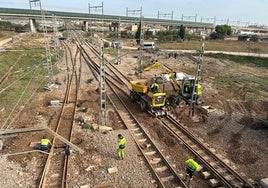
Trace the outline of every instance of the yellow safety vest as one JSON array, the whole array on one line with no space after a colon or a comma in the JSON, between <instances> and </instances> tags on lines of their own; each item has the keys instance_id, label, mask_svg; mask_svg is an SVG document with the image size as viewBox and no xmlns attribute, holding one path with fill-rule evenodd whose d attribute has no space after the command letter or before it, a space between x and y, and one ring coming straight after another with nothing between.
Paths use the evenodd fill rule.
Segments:
<instances>
[{"instance_id":1,"label":"yellow safety vest","mask_svg":"<svg viewBox=\"0 0 268 188\"><path fill-rule=\"evenodd\" d=\"M47 145L51 142L50 141L49 139L41 139L41 145Z\"/></svg>"},{"instance_id":2,"label":"yellow safety vest","mask_svg":"<svg viewBox=\"0 0 268 188\"><path fill-rule=\"evenodd\" d=\"M196 171L198 169L199 165L199 164L192 159L188 159L186 162L187 165L191 168Z\"/></svg>"},{"instance_id":3,"label":"yellow safety vest","mask_svg":"<svg viewBox=\"0 0 268 188\"><path fill-rule=\"evenodd\" d=\"M202 85L200 84L198 84L197 89L197 95L201 95L202 93Z\"/></svg>"},{"instance_id":4,"label":"yellow safety vest","mask_svg":"<svg viewBox=\"0 0 268 188\"><path fill-rule=\"evenodd\" d=\"M118 144L119 148L123 146L125 146L126 140L127 139L123 137L123 138L118 140Z\"/></svg>"},{"instance_id":5,"label":"yellow safety vest","mask_svg":"<svg viewBox=\"0 0 268 188\"><path fill-rule=\"evenodd\" d=\"M156 87L158 87L158 84L157 83L153 83L151 86L151 88Z\"/></svg>"}]
</instances>

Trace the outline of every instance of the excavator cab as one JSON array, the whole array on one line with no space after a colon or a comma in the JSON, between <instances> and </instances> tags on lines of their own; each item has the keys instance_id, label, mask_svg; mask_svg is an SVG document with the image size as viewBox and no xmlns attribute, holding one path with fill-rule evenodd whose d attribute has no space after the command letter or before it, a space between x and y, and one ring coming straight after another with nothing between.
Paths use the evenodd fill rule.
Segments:
<instances>
[{"instance_id":1,"label":"excavator cab","mask_svg":"<svg viewBox=\"0 0 268 188\"><path fill-rule=\"evenodd\" d=\"M182 96L187 98L192 96L192 93L194 90L195 79L193 78L189 78L187 77L183 79L182 82L181 94Z\"/></svg>"},{"instance_id":2,"label":"excavator cab","mask_svg":"<svg viewBox=\"0 0 268 188\"><path fill-rule=\"evenodd\" d=\"M185 77L182 81L182 87L180 93L181 91L181 96L187 101L189 101L186 103L189 103L191 98L194 91L195 83L195 78L193 77ZM201 84L198 83L196 93L197 97L196 95L196 104L201 104L202 102L201 93L202 95L202 88Z\"/></svg>"},{"instance_id":3,"label":"excavator cab","mask_svg":"<svg viewBox=\"0 0 268 188\"><path fill-rule=\"evenodd\" d=\"M150 97L152 101L151 103L152 107L163 106L165 105L165 96L166 98L165 88L164 83L165 85L163 78L161 76L157 76L153 78L151 80L148 92L148 96Z\"/></svg>"}]
</instances>

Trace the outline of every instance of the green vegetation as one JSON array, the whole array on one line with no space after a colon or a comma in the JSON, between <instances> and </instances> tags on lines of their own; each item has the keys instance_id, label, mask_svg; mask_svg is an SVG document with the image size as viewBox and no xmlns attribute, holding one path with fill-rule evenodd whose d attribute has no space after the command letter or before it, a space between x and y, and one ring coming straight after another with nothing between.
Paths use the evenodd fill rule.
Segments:
<instances>
[{"instance_id":1,"label":"green vegetation","mask_svg":"<svg viewBox=\"0 0 268 188\"><path fill-rule=\"evenodd\" d=\"M9 49L19 49L16 51L6 51L0 52L0 78L4 78L4 76L8 76L5 80L1 85L0 92L0 102L1 106L0 108L5 110L0 114L0 118L4 118L6 114L10 113L11 109L13 109L17 104L17 112L19 106L24 106L27 101L30 98L34 91L41 92L46 83L48 71L47 67L43 66L43 63L46 62L45 51L43 44L39 42L42 41L43 35L36 33L28 34L16 36L15 43L10 46ZM7 38L13 35L15 32L0 32L3 33L3 38ZM58 71L55 66L53 68L54 74ZM55 56L51 57L52 62L56 61ZM30 108L34 108L33 104ZM18 104L18 99L20 101Z\"/></svg>"},{"instance_id":2,"label":"green vegetation","mask_svg":"<svg viewBox=\"0 0 268 188\"><path fill-rule=\"evenodd\" d=\"M0 40L2 40L12 37L14 34L14 32L10 32L9 30L9 32L5 31L0 31Z\"/></svg>"},{"instance_id":3,"label":"green vegetation","mask_svg":"<svg viewBox=\"0 0 268 188\"><path fill-rule=\"evenodd\" d=\"M182 24L180 27L179 34L180 39L184 40L185 38L185 33L186 35L185 28Z\"/></svg>"},{"instance_id":4,"label":"green vegetation","mask_svg":"<svg viewBox=\"0 0 268 188\"><path fill-rule=\"evenodd\" d=\"M20 51L11 51L0 53L0 67L1 65L0 74L0 79L7 73L9 73L7 79L2 83L1 88L0 101L1 107L5 107L5 112L9 113L10 109L14 108L14 107L20 98L19 106L23 106L25 102L29 99L33 91L35 91L40 85L42 81L46 79L47 69L41 64L44 62L44 58L43 54L45 49L32 49L34 50ZM6 114L4 113L0 114L0 118ZM12 70L9 68L13 66ZM26 85L27 89L25 90Z\"/></svg>"},{"instance_id":5,"label":"green vegetation","mask_svg":"<svg viewBox=\"0 0 268 188\"><path fill-rule=\"evenodd\" d=\"M216 58L220 60L221 59L227 59L231 61L233 61L240 64L245 64L258 66L268 68L268 58L251 57L243 56L226 55L224 54L206 54L206 56L212 57Z\"/></svg>"},{"instance_id":6,"label":"green vegetation","mask_svg":"<svg viewBox=\"0 0 268 188\"><path fill-rule=\"evenodd\" d=\"M14 24L10 22L8 22L0 21L0 30L3 31L9 31L22 32L29 31L30 29L30 28L29 24L24 25L18 24Z\"/></svg>"},{"instance_id":7,"label":"green vegetation","mask_svg":"<svg viewBox=\"0 0 268 188\"><path fill-rule=\"evenodd\" d=\"M141 28L141 21L138 26L137 32L135 34L135 38L137 42L137 44L140 44L140 40Z\"/></svg>"},{"instance_id":8,"label":"green vegetation","mask_svg":"<svg viewBox=\"0 0 268 188\"><path fill-rule=\"evenodd\" d=\"M259 40L259 36L255 35L250 35L252 36L248 35L242 36L244 35L240 36L238 36L238 40L241 41L246 41L250 40L248 41L258 42Z\"/></svg>"},{"instance_id":9,"label":"green vegetation","mask_svg":"<svg viewBox=\"0 0 268 188\"><path fill-rule=\"evenodd\" d=\"M37 66L45 61L44 57L42 54L44 53L44 49L33 49L35 50L19 51L11 51L3 53L0 53L0 66L1 64L0 74L1 76L8 72L9 68L13 65L15 65L12 69L12 73L14 73L9 76L9 81L15 80L16 79L24 74L31 69L35 68ZM44 76L45 70L45 69L41 70L40 74Z\"/></svg>"},{"instance_id":10,"label":"green vegetation","mask_svg":"<svg viewBox=\"0 0 268 188\"><path fill-rule=\"evenodd\" d=\"M263 76L259 76L247 74L235 73L231 73L227 75L218 75L214 82L214 86L218 89L223 89L227 88L231 90L234 95L239 94L236 92L239 92L239 87L240 89L242 85L243 86L245 87L247 92L247 99L256 99L261 97L261 96L265 97L266 96L267 97L268 90L267 85L268 85L268 81L267 77Z\"/></svg>"},{"instance_id":11,"label":"green vegetation","mask_svg":"<svg viewBox=\"0 0 268 188\"><path fill-rule=\"evenodd\" d=\"M226 37L224 36L229 36L233 33L232 32L231 26L227 25L217 25L215 28L215 32L211 33L210 38L213 39L223 39Z\"/></svg>"},{"instance_id":12,"label":"green vegetation","mask_svg":"<svg viewBox=\"0 0 268 188\"><path fill-rule=\"evenodd\" d=\"M62 32L62 37L68 38L68 33L69 32L66 31Z\"/></svg>"},{"instance_id":13,"label":"green vegetation","mask_svg":"<svg viewBox=\"0 0 268 188\"><path fill-rule=\"evenodd\" d=\"M204 45L205 51L219 51L236 52L257 53L268 53L268 43L262 42L242 41L232 41L216 40L212 40L200 41L194 40L196 41L186 41L182 43L183 42L171 42L173 43L167 42L162 42L161 44L159 41L157 46L161 49L182 50L195 50L199 49L202 42L204 42L205 46Z\"/></svg>"}]
</instances>

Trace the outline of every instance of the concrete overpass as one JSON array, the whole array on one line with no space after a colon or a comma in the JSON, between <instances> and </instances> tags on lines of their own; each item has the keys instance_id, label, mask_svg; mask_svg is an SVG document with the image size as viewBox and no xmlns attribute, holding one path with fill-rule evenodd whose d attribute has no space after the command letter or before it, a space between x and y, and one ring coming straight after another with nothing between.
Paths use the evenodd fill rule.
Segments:
<instances>
[{"instance_id":1,"label":"concrete overpass","mask_svg":"<svg viewBox=\"0 0 268 188\"><path fill-rule=\"evenodd\" d=\"M50 11L46 11L46 18L51 18L55 15L58 19L69 20L79 20L87 22L88 21L95 21L114 22L118 21L120 18L120 22L125 23L138 23L140 19L139 17L129 17L125 16L107 15L96 14L78 13L68 12ZM180 26L182 23L185 27L189 28L194 29L204 29L202 30L210 29L214 29L214 25L210 23L193 22L187 21L173 20L161 19L147 18L143 18L143 23L146 24L156 24L161 25L167 27L171 27ZM9 18L32 19L37 19L41 20L41 10L22 9L4 8L0 8L0 18L5 19Z\"/></svg>"}]
</instances>

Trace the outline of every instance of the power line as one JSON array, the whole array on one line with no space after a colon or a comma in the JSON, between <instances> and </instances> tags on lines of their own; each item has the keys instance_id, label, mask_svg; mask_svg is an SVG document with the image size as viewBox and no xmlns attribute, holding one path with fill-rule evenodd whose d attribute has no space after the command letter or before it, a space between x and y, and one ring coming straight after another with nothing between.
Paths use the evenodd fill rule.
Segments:
<instances>
[{"instance_id":1,"label":"power line","mask_svg":"<svg viewBox=\"0 0 268 188\"><path fill-rule=\"evenodd\" d=\"M161 16L164 17L170 16L172 21L173 19L173 10L172 13L161 13L158 11L157 19L158 17L158 20Z\"/></svg>"}]
</instances>

